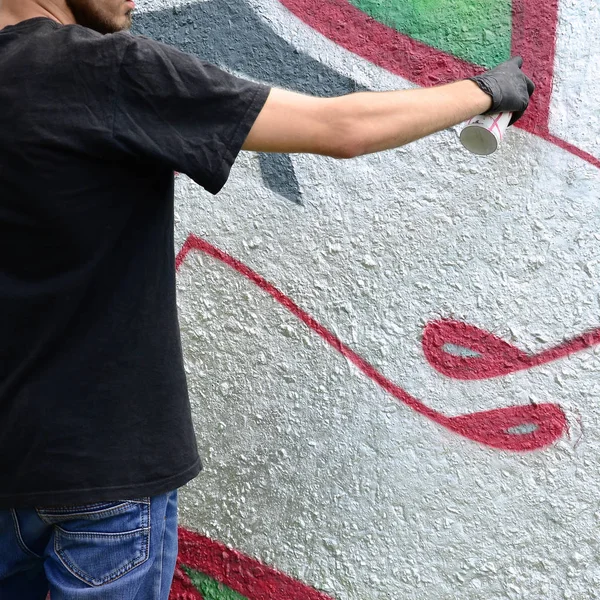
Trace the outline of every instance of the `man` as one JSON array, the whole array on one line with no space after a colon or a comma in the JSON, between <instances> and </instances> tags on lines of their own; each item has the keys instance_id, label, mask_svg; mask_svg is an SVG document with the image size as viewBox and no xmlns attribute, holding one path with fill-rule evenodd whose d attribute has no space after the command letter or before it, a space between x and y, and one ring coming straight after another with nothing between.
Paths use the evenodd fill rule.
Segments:
<instances>
[{"instance_id":1,"label":"man","mask_svg":"<svg viewBox=\"0 0 600 600\"><path fill-rule=\"evenodd\" d=\"M215 195L223 186L239 151L304 152L344 158L395 148L485 112L513 111L513 122L524 113L534 85L521 71L518 58L476 78L428 89L350 95L322 100L241 80L176 49L129 33L134 4L123 0L0 0L0 232L0 513L0 599L42 600L50 589L52 599L167 600L177 557L177 489L198 475L201 468L192 425L177 317L173 230L174 170L181 171Z\"/></svg>"}]
</instances>

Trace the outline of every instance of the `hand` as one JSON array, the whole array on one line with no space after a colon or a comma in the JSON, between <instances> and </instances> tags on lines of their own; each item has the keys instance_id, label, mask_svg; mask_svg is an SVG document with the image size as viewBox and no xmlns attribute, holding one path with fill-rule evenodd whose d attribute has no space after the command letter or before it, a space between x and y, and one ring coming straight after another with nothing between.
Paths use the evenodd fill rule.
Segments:
<instances>
[{"instance_id":1,"label":"hand","mask_svg":"<svg viewBox=\"0 0 600 600\"><path fill-rule=\"evenodd\" d=\"M523 59L519 57L514 57L510 60L503 63L491 70L469 79L475 82L481 90L492 97L492 107L484 114L493 114L503 112L512 112L513 115L509 125L513 125L524 113L529 103L530 97L533 93L535 88L533 81L526 76L521 70Z\"/></svg>"}]
</instances>

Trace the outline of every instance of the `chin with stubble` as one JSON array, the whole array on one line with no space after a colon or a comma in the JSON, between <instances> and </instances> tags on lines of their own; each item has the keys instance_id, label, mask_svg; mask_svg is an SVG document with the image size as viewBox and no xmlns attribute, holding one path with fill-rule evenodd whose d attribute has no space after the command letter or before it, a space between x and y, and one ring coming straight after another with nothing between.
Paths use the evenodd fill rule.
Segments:
<instances>
[{"instance_id":1,"label":"chin with stubble","mask_svg":"<svg viewBox=\"0 0 600 600\"><path fill-rule=\"evenodd\" d=\"M65 0L67 6L72 12L77 24L81 25L103 34L107 34L130 29L132 24L132 14L134 7L134 3L126 0Z\"/></svg>"}]
</instances>

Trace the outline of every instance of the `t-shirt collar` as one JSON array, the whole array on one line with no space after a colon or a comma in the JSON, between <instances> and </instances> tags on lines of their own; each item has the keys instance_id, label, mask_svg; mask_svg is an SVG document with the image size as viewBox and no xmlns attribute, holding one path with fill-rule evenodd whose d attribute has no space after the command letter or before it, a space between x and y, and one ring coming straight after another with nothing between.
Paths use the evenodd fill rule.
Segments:
<instances>
[{"instance_id":1,"label":"t-shirt collar","mask_svg":"<svg viewBox=\"0 0 600 600\"><path fill-rule=\"evenodd\" d=\"M12 25L9 25L0 30L0 34L7 32L13 31L28 27L32 24L36 24L42 21L48 21L56 25L60 25L59 23L48 17L44 16L38 16L40 17L35 17L24 20Z\"/></svg>"}]
</instances>

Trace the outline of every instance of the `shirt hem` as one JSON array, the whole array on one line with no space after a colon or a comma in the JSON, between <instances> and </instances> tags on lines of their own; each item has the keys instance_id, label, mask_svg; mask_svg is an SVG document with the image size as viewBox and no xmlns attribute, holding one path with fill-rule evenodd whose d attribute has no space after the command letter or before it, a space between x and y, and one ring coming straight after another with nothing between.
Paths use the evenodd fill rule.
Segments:
<instances>
[{"instance_id":1,"label":"shirt hem","mask_svg":"<svg viewBox=\"0 0 600 600\"><path fill-rule=\"evenodd\" d=\"M139 484L93 488L76 489L61 491L52 491L18 494L0 494L0 509L17 508L29 508L49 506L81 504L121 500L130 500L142 497L151 497L168 493L184 485L196 477L202 471L202 464L199 456L191 466L173 476Z\"/></svg>"}]
</instances>

